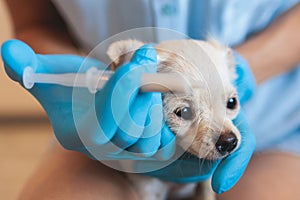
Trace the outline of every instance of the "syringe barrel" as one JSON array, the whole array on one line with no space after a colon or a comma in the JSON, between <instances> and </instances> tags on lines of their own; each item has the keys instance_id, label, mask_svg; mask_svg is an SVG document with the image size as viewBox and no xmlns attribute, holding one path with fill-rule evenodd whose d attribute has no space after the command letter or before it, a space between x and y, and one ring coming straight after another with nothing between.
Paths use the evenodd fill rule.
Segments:
<instances>
[{"instance_id":1,"label":"syringe barrel","mask_svg":"<svg viewBox=\"0 0 300 200\"><path fill-rule=\"evenodd\" d=\"M31 67L27 67L24 71L23 76L23 80L24 86L28 89L32 88L35 83L55 84L70 87L81 87L88 88L91 93L94 93L101 89L113 74L113 71L105 70L98 70L93 67L89 69L86 73L76 73L54 74L50 74L34 73ZM203 83L194 81L188 80L177 74L163 73L157 73L153 74L143 74L141 79L141 83L140 92L153 92L155 91L160 92L186 92L190 91L195 88L203 87Z\"/></svg>"}]
</instances>

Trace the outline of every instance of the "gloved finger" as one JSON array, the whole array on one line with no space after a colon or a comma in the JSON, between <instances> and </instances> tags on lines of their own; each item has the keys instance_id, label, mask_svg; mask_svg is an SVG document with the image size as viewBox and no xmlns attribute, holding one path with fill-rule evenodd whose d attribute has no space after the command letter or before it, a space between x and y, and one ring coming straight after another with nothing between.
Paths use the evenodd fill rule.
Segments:
<instances>
[{"instance_id":1,"label":"gloved finger","mask_svg":"<svg viewBox=\"0 0 300 200\"><path fill-rule=\"evenodd\" d=\"M106 148L106 144L103 144L105 145L90 147L83 147L75 149L72 150L74 150L85 154L91 158L95 160L103 161L108 160L117 160L121 162L122 160L129 161L127 160L142 161L147 161L154 160L154 158L150 157L145 157L140 154L134 153L124 150L120 152L117 154L113 152L112 154L111 149L112 148ZM136 169L131 169L134 170Z\"/></svg>"},{"instance_id":2,"label":"gloved finger","mask_svg":"<svg viewBox=\"0 0 300 200\"><path fill-rule=\"evenodd\" d=\"M148 48L146 44L147 49L143 47L136 51L132 59L132 61L118 68L113 76L109 80L105 85L101 92L96 95L96 110L101 130L92 137L99 144L104 144L110 141L115 134L119 126L131 107L136 98L141 82L141 77L143 73L147 73L151 72L156 71L156 52L152 48ZM149 55L151 57L146 57Z\"/></svg>"},{"instance_id":3,"label":"gloved finger","mask_svg":"<svg viewBox=\"0 0 300 200\"><path fill-rule=\"evenodd\" d=\"M176 138L174 134L169 128L166 124L164 124L161 133L161 144L158 151L157 152L154 156L158 159L161 160L167 160L171 158L174 154L176 149Z\"/></svg>"},{"instance_id":4,"label":"gloved finger","mask_svg":"<svg viewBox=\"0 0 300 200\"><path fill-rule=\"evenodd\" d=\"M242 141L238 149L233 153L221 161L214 174L212 178L212 186L214 191L220 194L232 188L237 182L240 178L244 172L249 162L254 151L256 142L255 138L250 129L246 121L246 118L241 110L239 114L234 121L234 123L238 128L241 134Z\"/></svg>"},{"instance_id":5,"label":"gloved finger","mask_svg":"<svg viewBox=\"0 0 300 200\"><path fill-rule=\"evenodd\" d=\"M119 125L118 131L114 137L113 136L112 142L118 146L122 149L127 148L137 142L137 141L141 136L143 132L147 116L151 105L152 97L152 93L142 93L144 94L139 94L134 102L130 107L129 112L126 112L124 117ZM131 62L135 63L139 68L144 68L144 72L151 73L156 73L157 66L156 63L156 52L152 45L144 45L139 49L135 52L131 60Z\"/></svg>"},{"instance_id":6,"label":"gloved finger","mask_svg":"<svg viewBox=\"0 0 300 200\"><path fill-rule=\"evenodd\" d=\"M151 105L152 94L150 93L140 93L136 98L129 111L129 112L125 113L125 115L121 123L118 128L117 132L113 138L112 138L111 142L119 147L121 151L127 148L137 142L140 137L142 136L146 122L147 117L149 109L150 109Z\"/></svg>"},{"instance_id":7,"label":"gloved finger","mask_svg":"<svg viewBox=\"0 0 300 200\"><path fill-rule=\"evenodd\" d=\"M139 140L133 145L128 148L127 151L136 153L140 154L145 157L150 157L154 155L157 151L160 146L161 142L161 130L163 125L163 121L162 100L161 93L156 92L152 92L151 107L147 116L146 123L145 122L143 133Z\"/></svg>"},{"instance_id":8,"label":"gloved finger","mask_svg":"<svg viewBox=\"0 0 300 200\"><path fill-rule=\"evenodd\" d=\"M141 138L133 145L126 149L129 152L131 152L135 154L139 154L142 157L149 158L156 154L161 144L161 134L156 134L149 138Z\"/></svg>"},{"instance_id":9,"label":"gloved finger","mask_svg":"<svg viewBox=\"0 0 300 200\"><path fill-rule=\"evenodd\" d=\"M151 103L156 105L156 109L151 109L150 114L152 118L147 115L147 121L140 129L144 134L137 137L129 137L129 133L136 130L136 128L125 132L124 135L116 134L111 141L101 146L101 156L96 156L104 159L116 159L116 158L120 159L143 160L157 160L157 158L152 157L157 151L161 143L161 132L163 115L162 112L162 107L160 104L159 109L155 102L161 102L161 93L142 93L145 94L150 94L155 96L157 98L153 98ZM128 148L124 148L128 145L128 141L131 142L137 142ZM124 147L120 147L119 148L121 142L123 143ZM120 140L125 140L117 143L117 139ZM119 144L118 147L115 143ZM102 155L106 152L105 156ZM137 106L138 109L141 106ZM160 154L166 154L165 152ZM159 119L161 121L156 121ZM94 152L98 155L97 152ZM171 155L168 156L171 157Z\"/></svg>"},{"instance_id":10,"label":"gloved finger","mask_svg":"<svg viewBox=\"0 0 300 200\"><path fill-rule=\"evenodd\" d=\"M158 112L156 116L155 116L157 120L156 121L152 121L148 118L150 117L148 114L147 123L151 123L146 126L142 137L134 146L130 147L130 150L134 152L139 153L151 155L156 152L157 149L160 144L161 143L157 141L161 138L160 137L159 135L149 136L150 131L154 131L154 133L161 133L152 129L157 126L160 130L162 119L159 118L160 115L162 117L162 112L161 110L159 114ZM133 62L141 66L145 66L149 65L152 66L156 66L150 69L149 72L154 73L156 72L157 66L157 56L155 48L151 45L147 44L143 46L137 51L136 51L131 60L131 62ZM151 102L157 104L162 105L161 98L161 94L155 94L155 96L153 99L157 102ZM150 139L147 137L152 137L151 141ZM149 146L149 141L152 144L150 145ZM156 101L159 100L159 102ZM158 122L159 124L156 123Z\"/></svg>"}]
</instances>

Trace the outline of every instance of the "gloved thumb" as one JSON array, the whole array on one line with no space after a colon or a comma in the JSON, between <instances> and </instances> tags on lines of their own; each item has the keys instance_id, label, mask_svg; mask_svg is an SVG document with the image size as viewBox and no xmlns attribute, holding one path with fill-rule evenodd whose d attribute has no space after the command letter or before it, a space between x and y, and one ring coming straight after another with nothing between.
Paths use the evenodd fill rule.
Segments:
<instances>
[{"instance_id":1,"label":"gloved thumb","mask_svg":"<svg viewBox=\"0 0 300 200\"><path fill-rule=\"evenodd\" d=\"M235 123L241 134L242 140L239 148L233 153L221 161L212 177L212 186L214 191L219 194L227 191L233 187L236 184L243 174L248 164L255 149L256 143L255 137L252 133L250 128L246 121L243 111L241 110L239 114L233 122Z\"/></svg>"},{"instance_id":2,"label":"gloved thumb","mask_svg":"<svg viewBox=\"0 0 300 200\"><path fill-rule=\"evenodd\" d=\"M19 82L20 84L22 81L22 77L24 69L28 66L30 66L34 69L34 71L37 66L38 61L35 52L26 44L18 40L8 40L2 44L1 51L2 59L3 59L6 72L11 79Z\"/></svg>"}]
</instances>

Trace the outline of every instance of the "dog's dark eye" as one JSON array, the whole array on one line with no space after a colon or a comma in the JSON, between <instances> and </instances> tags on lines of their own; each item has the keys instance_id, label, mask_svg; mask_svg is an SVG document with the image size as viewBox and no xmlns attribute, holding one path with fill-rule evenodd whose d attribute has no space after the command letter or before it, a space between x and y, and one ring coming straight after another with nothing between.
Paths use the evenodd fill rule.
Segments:
<instances>
[{"instance_id":1,"label":"dog's dark eye","mask_svg":"<svg viewBox=\"0 0 300 200\"><path fill-rule=\"evenodd\" d=\"M236 97L232 97L228 99L227 104L227 108L230 109L235 109L237 107L238 101Z\"/></svg>"},{"instance_id":2,"label":"dog's dark eye","mask_svg":"<svg viewBox=\"0 0 300 200\"><path fill-rule=\"evenodd\" d=\"M177 108L174 112L177 116L183 119L187 120L191 120L193 117L193 113L190 107L185 107L181 108Z\"/></svg>"}]
</instances>

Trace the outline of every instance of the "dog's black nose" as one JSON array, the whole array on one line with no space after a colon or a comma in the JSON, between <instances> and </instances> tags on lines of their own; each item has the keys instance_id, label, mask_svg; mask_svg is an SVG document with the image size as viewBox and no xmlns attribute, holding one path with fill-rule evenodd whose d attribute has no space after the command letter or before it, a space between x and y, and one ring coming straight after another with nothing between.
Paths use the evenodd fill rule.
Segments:
<instances>
[{"instance_id":1,"label":"dog's black nose","mask_svg":"<svg viewBox=\"0 0 300 200\"><path fill-rule=\"evenodd\" d=\"M226 155L224 154L229 153L233 151L236 147L238 143L238 139L237 138L233 132L225 132L227 133L222 133L219 138L216 144L215 145L216 148L221 155Z\"/></svg>"}]
</instances>

